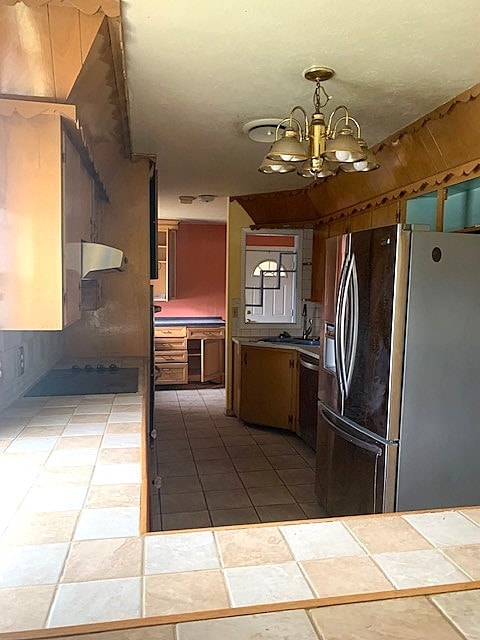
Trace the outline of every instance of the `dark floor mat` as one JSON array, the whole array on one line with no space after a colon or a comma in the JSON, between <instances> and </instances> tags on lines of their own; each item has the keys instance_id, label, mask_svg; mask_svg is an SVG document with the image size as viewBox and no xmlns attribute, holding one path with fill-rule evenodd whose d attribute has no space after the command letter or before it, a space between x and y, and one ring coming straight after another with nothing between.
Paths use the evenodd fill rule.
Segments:
<instances>
[{"instance_id":1,"label":"dark floor mat","mask_svg":"<svg viewBox=\"0 0 480 640\"><path fill-rule=\"evenodd\" d=\"M138 368L120 368L114 371L107 370L100 372L95 370L91 371L64 369L54 369L41 378L25 395L30 397L49 396L60 396L123 393L135 393L138 389Z\"/></svg>"}]
</instances>

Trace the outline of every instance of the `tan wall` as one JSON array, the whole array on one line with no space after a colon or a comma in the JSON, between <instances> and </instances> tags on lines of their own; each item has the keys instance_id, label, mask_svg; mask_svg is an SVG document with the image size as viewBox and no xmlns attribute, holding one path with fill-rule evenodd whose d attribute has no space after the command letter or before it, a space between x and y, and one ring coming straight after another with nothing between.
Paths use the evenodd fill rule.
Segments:
<instances>
[{"instance_id":1,"label":"tan wall","mask_svg":"<svg viewBox=\"0 0 480 640\"><path fill-rule=\"evenodd\" d=\"M149 218L148 163L145 159L135 163L118 159L118 169L112 181L108 186L111 202L105 206L100 223L100 242L123 249L128 261L124 272L107 272L100 275L103 302L101 308L95 311L83 311L81 320L65 330L65 349L67 355L100 357L105 356L148 356L150 327L149 284Z\"/></svg>"},{"instance_id":2,"label":"tan wall","mask_svg":"<svg viewBox=\"0 0 480 640\"><path fill-rule=\"evenodd\" d=\"M234 314L239 312L239 306L234 304L234 300L239 300L241 295L241 271L242 229L250 227L254 222L238 202L231 202L229 207L227 225L227 275L226 306L227 310L226 317L226 375L225 379L226 397L226 410L231 411L233 407L232 392L232 350L231 345L232 333L232 329L236 319Z\"/></svg>"}]
</instances>

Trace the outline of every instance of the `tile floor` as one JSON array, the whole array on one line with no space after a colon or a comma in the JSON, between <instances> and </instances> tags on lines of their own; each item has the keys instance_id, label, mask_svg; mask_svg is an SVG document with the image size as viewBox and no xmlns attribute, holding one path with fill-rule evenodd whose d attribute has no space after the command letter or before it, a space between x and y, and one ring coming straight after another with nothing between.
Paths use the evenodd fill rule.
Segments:
<instances>
[{"instance_id":1,"label":"tile floor","mask_svg":"<svg viewBox=\"0 0 480 640\"><path fill-rule=\"evenodd\" d=\"M95 623L199 611L241 607L245 605L288 606L289 601L347 594L356 594L413 587L472 583L478 577L480 550L480 508L432 513L263 525L201 531L161 532L142 536L139 531L140 464L142 452L137 439L143 425L141 395L22 398L0 414L0 596L0 632ZM435 604L455 628L460 627L479 610L477 591L464 598L454 593L435 597ZM222 425L228 429L232 422L222 416L222 402L215 399L199 411L198 401L190 403L182 402L182 424L197 423L196 440L201 441L198 413L203 413L203 422L211 426L212 415L222 443ZM191 629L200 637L209 637L211 621ZM251 471L238 469L235 463L249 458L228 457L239 477ZM277 472L266 452L252 458L268 460L272 470ZM178 626L178 638L188 638L186 627ZM334 634L320 626L324 638L335 639ZM317 634L313 612L307 622ZM200 473L200 479L217 474ZM222 447L246 446L236 443ZM170 479L190 477L171 475Z\"/></svg>"},{"instance_id":2,"label":"tile floor","mask_svg":"<svg viewBox=\"0 0 480 640\"><path fill-rule=\"evenodd\" d=\"M157 391L155 395L155 417L156 439L151 457L152 475L160 479L160 487L151 486L150 507L152 531L318 518L325 515L316 500L314 489L315 452L294 434L281 430L248 426L234 417L226 417L224 389L199 390Z\"/></svg>"}]
</instances>

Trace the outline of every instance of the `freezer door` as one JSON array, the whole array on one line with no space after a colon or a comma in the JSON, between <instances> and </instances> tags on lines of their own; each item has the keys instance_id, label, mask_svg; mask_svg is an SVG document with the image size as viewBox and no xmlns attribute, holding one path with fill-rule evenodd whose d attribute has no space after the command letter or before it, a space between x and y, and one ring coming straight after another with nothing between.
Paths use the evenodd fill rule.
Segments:
<instances>
[{"instance_id":1,"label":"freezer door","mask_svg":"<svg viewBox=\"0 0 480 640\"><path fill-rule=\"evenodd\" d=\"M345 288L344 298L339 301L341 325L335 329L343 361L341 368L345 390L342 414L354 423L380 437L391 439L395 437L388 433L393 324L394 298L396 273L397 243L399 229L396 225L351 234L350 259L351 264Z\"/></svg>"},{"instance_id":2,"label":"freezer door","mask_svg":"<svg viewBox=\"0 0 480 640\"><path fill-rule=\"evenodd\" d=\"M373 440L363 433L348 426L340 417L319 402L316 479L316 492L320 503L330 516L339 516L377 513L393 510L395 488L394 484L397 454L397 445Z\"/></svg>"}]
</instances>

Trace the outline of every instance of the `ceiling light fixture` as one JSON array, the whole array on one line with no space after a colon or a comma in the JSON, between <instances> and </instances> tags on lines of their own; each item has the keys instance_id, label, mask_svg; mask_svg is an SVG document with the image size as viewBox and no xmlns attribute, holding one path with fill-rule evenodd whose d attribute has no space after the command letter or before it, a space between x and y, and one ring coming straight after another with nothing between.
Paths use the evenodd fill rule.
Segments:
<instances>
[{"instance_id":1,"label":"ceiling light fixture","mask_svg":"<svg viewBox=\"0 0 480 640\"><path fill-rule=\"evenodd\" d=\"M327 67L315 66L304 71L304 78L317 84L313 97L314 111L309 121L306 111L300 106L293 107L289 116L280 121L276 128L275 141L261 163L259 171L267 174L296 172L303 177L316 179L334 175L339 168L346 172L364 172L374 170L379 166L362 137L360 125L357 120L350 115L346 105L340 105L333 110L326 123L321 109L325 107L331 98L321 84L335 75L334 70ZM297 110L303 115L301 123L294 115ZM284 123L288 124L282 133L280 129ZM304 142L308 143L308 149L304 146Z\"/></svg>"}]
</instances>

